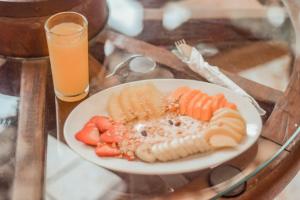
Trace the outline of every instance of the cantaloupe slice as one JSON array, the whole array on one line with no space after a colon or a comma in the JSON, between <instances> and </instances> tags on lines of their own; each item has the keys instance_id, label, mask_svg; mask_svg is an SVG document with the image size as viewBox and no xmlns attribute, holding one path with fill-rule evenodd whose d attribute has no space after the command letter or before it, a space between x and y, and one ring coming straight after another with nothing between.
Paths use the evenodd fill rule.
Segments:
<instances>
[{"instance_id":1,"label":"cantaloupe slice","mask_svg":"<svg viewBox=\"0 0 300 200\"><path fill-rule=\"evenodd\" d=\"M229 108L235 110L237 110L237 108L236 104L228 102L227 102L224 107Z\"/></svg>"},{"instance_id":2,"label":"cantaloupe slice","mask_svg":"<svg viewBox=\"0 0 300 200\"><path fill-rule=\"evenodd\" d=\"M121 90L119 98L120 104L124 113L125 114L128 121L135 119L137 117L134 114L134 110L130 100L131 90L130 92L131 88L129 87L125 88L124 88Z\"/></svg>"},{"instance_id":3,"label":"cantaloupe slice","mask_svg":"<svg viewBox=\"0 0 300 200\"><path fill-rule=\"evenodd\" d=\"M224 98L220 100L218 109L225 107L225 106L227 103L227 102L226 98Z\"/></svg>"},{"instance_id":4,"label":"cantaloupe slice","mask_svg":"<svg viewBox=\"0 0 300 200\"><path fill-rule=\"evenodd\" d=\"M218 135L214 135L209 138L208 142L212 147L217 148L235 147L238 145L237 141L231 137L230 137L226 135L216 134Z\"/></svg>"},{"instance_id":5,"label":"cantaloupe slice","mask_svg":"<svg viewBox=\"0 0 300 200\"><path fill-rule=\"evenodd\" d=\"M200 92L197 90L189 90L188 92L184 93L181 97L179 101L179 104L180 114L183 115L187 114L188 105L191 100L192 100L194 96L195 96Z\"/></svg>"},{"instance_id":6,"label":"cantaloupe slice","mask_svg":"<svg viewBox=\"0 0 300 200\"><path fill-rule=\"evenodd\" d=\"M115 93L111 95L108 101L107 108L109 114L112 118L113 120L123 122L127 121L126 116L123 111L121 106L119 102L119 95Z\"/></svg>"},{"instance_id":7,"label":"cantaloupe slice","mask_svg":"<svg viewBox=\"0 0 300 200\"><path fill-rule=\"evenodd\" d=\"M211 119L212 115L212 99L208 99L208 101L203 105L200 117L201 122L202 121L209 121Z\"/></svg>"},{"instance_id":8,"label":"cantaloupe slice","mask_svg":"<svg viewBox=\"0 0 300 200\"><path fill-rule=\"evenodd\" d=\"M207 94L203 93L203 94L196 104L195 105L193 111L192 117L196 119L200 119L202 110L202 108L204 105L210 98Z\"/></svg>"},{"instance_id":9,"label":"cantaloupe slice","mask_svg":"<svg viewBox=\"0 0 300 200\"><path fill-rule=\"evenodd\" d=\"M231 118L225 117L223 118L221 118L217 120L211 122L210 125L215 126L221 126L225 124L226 125L238 132L244 135L246 134L246 127L245 122L240 119L235 118Z\"/></svg>"},{"instance_id":10,"label":"cantaloupe slice","mask_svg":"<svg viewBox=\"0 0 300 200\"><path fill-rule=\"evenodd\" d=\"M211 119L211 121L214 121L218 119L226 117L231 118L235 118L240 119L244 122L245 122L241 115L238 111L227 108L222 108L216 111Z\"/></svg>"},{"instance_id":11,"label":"cantaloupe slice","mask_svg":"<svg viewBox=\"0 0 300 200\"><path fill-rule=\"evenodd\" d=\"M242 139L243 137L244 136L231 128L225 125L222 126L212 126L205 130L204 132L204 136L207 141L209 141L212 136L217 135L224 135L232 138L237 142L239 143Z\"/></svg>"},{"instance_id":12,"label":"cantaloupe slice","mask_svg":"<svg viewBox=\"0 0 300 200\"><path fill-rule=\"evenodd\" d=\"M213 112L217 110L219 107L219 105L223 99L225 99L224 95L222 94L218 94L212 97L213 101L211 107L212 105L212 110Z\"/></svg>"},{"instance_id":13,"label":"cantaloupe slice","mask_svg":"<svg viewBox=\"0 0 300 200\"><path fill-rule=\"evenodd\" d=\"M190 89L190 88L186 86L183 86L178 88L169 95L168 100L170 102L175 102L179 100L182 95L192 89Z\"/></svg>"},{"instance_id":14,"label":"cantaloupe slice","mask_svg":"<svg viewBox=\"0 0 300 200\"><path fill-rule=\"evenodd\" d=\"M192 117L193 115L193 111L195 104L199 101L203 94L200 90L199 93L193 97L191 101L189 103L187 109L187 115Z\"/></svg>"}]
</instances>

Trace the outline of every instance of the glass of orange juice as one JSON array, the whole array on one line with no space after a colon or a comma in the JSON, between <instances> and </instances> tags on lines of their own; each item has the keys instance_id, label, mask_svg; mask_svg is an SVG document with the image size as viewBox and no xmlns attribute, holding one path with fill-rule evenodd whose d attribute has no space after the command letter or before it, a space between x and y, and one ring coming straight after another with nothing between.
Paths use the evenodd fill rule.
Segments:
<instances>
[{"instance_id":1,"label":"glass of orange juice","mask_svg":"<svg viewBox=\"0 0 300 200\"><path fill-rule=\"evenodd\" d=\"M81 14L74 12L61 12L50 17L45 24L46 35L49 53L55 93L58 98L64 101L77 101L82 99L88 94L89 88L88 61L88 23L86 18Z\"/></svg>"}]
</instances>

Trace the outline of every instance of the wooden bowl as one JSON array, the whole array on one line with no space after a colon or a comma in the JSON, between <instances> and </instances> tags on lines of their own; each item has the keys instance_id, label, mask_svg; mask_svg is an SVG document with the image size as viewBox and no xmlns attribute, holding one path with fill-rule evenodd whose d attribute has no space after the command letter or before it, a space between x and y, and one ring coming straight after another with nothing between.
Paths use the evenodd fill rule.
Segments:
<instances>
[{"instance_id":1,"label":"wooden bowl","mask_svg":"<svg viewBox=\"0 0 300 200\"><path fill-rule=\"evenodd\" d=\"M70 1L54 0L0 0L0 55L15 57L39 57L48 55L46 40L44 29L44 24L48 17L58 12L67 11L73 11L81 13L88 19L89 25L88 29L89 31L89 38L93 37L102 30L106 23L108 16L108 8L105 0L74 0Z\"/></svg>"}]
</instances>

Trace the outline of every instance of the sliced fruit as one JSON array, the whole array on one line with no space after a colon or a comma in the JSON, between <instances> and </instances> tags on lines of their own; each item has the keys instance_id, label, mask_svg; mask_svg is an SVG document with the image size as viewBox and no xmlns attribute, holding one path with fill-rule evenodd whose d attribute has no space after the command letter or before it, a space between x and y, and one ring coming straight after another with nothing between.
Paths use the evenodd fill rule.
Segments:
<instances>
[{"instance_id":1,"label":"sliced fruit","mask_svg":"<svg viewBox=\"0 0 300 200\"><path fill-rule=\"evenodd\" d=\"M149 104L149 108L152 108L153 113L151 113L149 114L150 118L152 116L157 117L162 115L165 111L165 104L164 95L152 84L146 84L145 86L146 90L144 91L147 93L143 95L146 95L147 101Z\"/></svg>"},{"instance_id":2,"label":"sliced fruit","mask_svg":"<svg viewBox=\"0 0 300 200\"><path fill-rule=\"evenodd\" d=\"M152 152L151 151L151 145L149 144L144 143L140 145L139 146L136 150L135 153L138 158L144 161L149 162L154 162L156 159Z\"/></svg>"},{"instance_id":3,"label":"sliced fruit","mask_svg":"<svg viewBox=\"0 0 300 200\"><path fill-rule=\"evenodd\" d=\"M100 135L98 129L94 124L94 126L90 125L89 126L85 126L83 129L76 133L75 138L80 141L88 145L95 146L96 146L99 141L100 143Z\"/></svg>"},{"instance_id":4,"label":"sliced fruit","mask_svg":"<svg viewBox=\"0 0 300 200\"><path fill-rule=\"evenodd\" d=\"M106 143L117 143L121 141L122 141L123 137L120 135L114 134L108 131L104 132L104 133L100 135L100 141Z\"/></svg>"},{"instance_id":5,"label":"sliced fruit","mask_svg":"<svg viewBox=\"0 0 300 200\"><path fill-rule=\"evenodd\" d=\"M119 95L115 94L112 94L109 99L108 103L107 108L109 114L112 118L113 120L118 121L126 121L126 116L122 109L122 108L119 102Z\"/></svg>"},{"instance_id":6,"label":"sliced fruit","mask_svg":"<svg viewBox=\"0 0 300 200\"><path fill-rule=\"evenodd\" d=\"M130 98L131 104L133 108L134 114L136 116L140 119L142 119L146 118L147 114L147 110L144 108L146 107L144 97L145 99L145 95L144 88L143 86L138 86L134 88L133 88L130 93Z\"/></svg>"},{"instance_id":7,"label":"sliced fruit","mask_svg":"<svg viewBox=\"0 0 300 200\"><path fill-rule=\"evenodd\" d=\"M237 108L236 104L228 102L227 102L224 107L229 108L235 110L237 110Z\"/></svg>"},{"instance_id":8,"label":"sliced fruit","mask_svg":"<svg viewBox=\"0 0 300 200\"><path fill-rule=\"evenodd\" d=\"M246 127L245 122L240 119L235 118L223 117L225 118L221 118L211 122L211 125L214 126L214 125L217 126L221 126L225 124L227 125L238 132L242 134L245 134L246 132Z\"/></svg>"},{"instance_id":9,"label":"sliced fruit","mask_svg":"<svg viewBox=\"0 0 300 200\"><path fill-rule=\"evenodd\" d=\"M235 147L239 144L233 139L234 138L224 135L217 134L219 135L214 135L209 138L208 143L212 146L216 148L222 148L231 147Z\"/></svg>"},{"instance_id":10,"label":"sliced fruit","mask_svg":"<svg viewBox=\"0 0 300 200\"><path fill-rule=\"evenodd\" d=\"M99 130L101 132L102 132L106 131L112 127L112 122L108 117L100 116L95 116L91 118L90 121L91 122L95 124Z\"/></svg>"},{"instance_id":11,"label":"sliced fruit","mask_svg":"<svg viewBox=\"0 0 300 200\"><path fill-rule=\"evenodd\" d=\"M187 114L188 105L193 98L194 97L200 92L197 90L189 90L189 91L182 95L182 96L179 101L180 114L183 115Z\"/></svg>"},{"instance_id":12,"label":"sliced fruit","mask_svg":"<svg viewBox=\"0 0 300 200\"><path fill-rule=\"evenodd\" d=\"M130 92L131 88L132 87L128 87L121 90L119 98L120 104L124 113L126 115L126 119L129 121L132 120L137 117L134 114L133 106L131 105L130 96L131 90Z\"/></svg>"},{"instance_id":13,"label":"sliced fruit","mask_svg":"<svg viewBox=\"0 0 300 200\"><path fill-rule=\"evenodd\" d=\"M180 87L178 88L169 95L168 100L171 102L175 102L179 100L182 95L190 90L191 89L186 86L182 86L184 87Z\"/></svg>"},{"instance_id":14,"label":"sliced fruit","mask_svg":"<svg viewBox=\"0 0 300 200\"><path fill-rule=\"evenodd\" d=\"M224 98L220 100L218 109L225 107L225 106L227 103L227 102L226 98Z\"/></svg>"},{"instance_id":15,"label":"sliced fruit","mask_svg":"<svg viewBox=\"0 0 300 200\"><path fill-rule=\"evenodd\" d=\"M96 154L101 157L113 157L121 155L121 154L120 150L107 144L101 144L97 146L95 150Z\"/></svg>"},{"instance_id":16,"label":"sliced fruit","mask_svg":"<svg viewBox=\"0 0 300 200\"><path fill-rule=\"evenodd\" d=\"M211 120L212 121L214 121L218 119L226 117L233 118L241 119L243 122L244 120L241 115L238 111L227 108L222 108L220 109L216 112L214 114Z\"/></svg>"},{"instance_id":17,"label":"sliced fruit","mask_svg":"<svg viewBox=\"0 0 300 200\"><path fill-rule=\"evenodd\" d=\"M212 102L213 100L211 107L212 105L212 110L213 112L217 110L220 106L219 106L221 102L221 100L222 102L224 98L225 100L225 98L223 94L218 94L212 97Z\"/></svg>"},{"instance_id":18,"label":"sliced fruit","mask_svg":"<svg viewBox=\"0 0 300 200\"><path fill-rule=\"evenodd\" d=\"M203 94L203 93L199 91L199 93L193 97L191 101L189 103L187 109L187 114L188 116L192 116L193 115L193 111L196 103L199 101Z\"/></svg>"},{"instance_id":19,"label":"sliced fruit","mask_svg":"<svg viewBox=\"0 0 300 200\"><path fill-rule=\"evenodd\" d=\"M240 142L242 139L243 137L244 136L231 128L225 125L222 126L212 126L208 128L208 129L204 131L204 136L207 141L209 141L212 136L217 135L224 135L230 137L232 137L235 141Z\"/></svg>"},{"instance_id":20,"label":"sliced fruit","mask_svg":"<svg viewBox=\"0 0 300 200\"><path fill-rule=\"evenodd\" d=\"M200 119L201 117L202 108L205 104L210 98L207 94L204 93L197 103L195 105L193 111L192 117L194 117L196 119Z\"/></svg>"},{"instance_id":21,"label":"sliced fruit","mask_svg":"<svg viewBox=\"0 0 300 200\"><path fill-rule=\"evenodd\" d=\"M205 121L209 121L211 119L212 115L212 100L210 99L208 99L204 105L203 105L200 117L200 120Z\"/></svg>"}]
</instances>

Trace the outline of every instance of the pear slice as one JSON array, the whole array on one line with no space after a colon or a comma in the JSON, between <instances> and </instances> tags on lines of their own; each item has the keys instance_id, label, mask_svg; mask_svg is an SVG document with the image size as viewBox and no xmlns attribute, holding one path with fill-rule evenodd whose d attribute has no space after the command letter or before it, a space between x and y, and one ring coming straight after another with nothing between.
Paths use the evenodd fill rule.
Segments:
<instances>
[{"instance_id":1,"label":"pear slice","mask_svg":"<svg viewBox=\"0 0 300 200\"><path fill-rule=\"evenodd\" d=\"M218 148L235 147L238 145L237 141L233 139L233 138L226 135L216 134L218 135L214 135L210 137L208 143L213 147Z\"/></svg>"},{"instance_id":2,"label":"pear slice","mask_svg":"<svg viewBox=\"0 0 300 200\"><path fill-rule=\"evenodd\" d=\"M221 109L220 109L214 113L213 118L212 116L211 121L215 121L221 118L225 118L226 117L230 118L234 118L242 120L244 123L244 120L239 112L228 108L223 108Z\"/></svg>"},{"instance_id":3,"label":"pear slice","mask_svg":"<svg viewBox=\"0 0 300 200\"><path fill-rule=\"evenodd\" d=\"M145 87L144 92L146 104L148 105L148 109L150 109L152 113L149 113L149 116L152 117L158 117L162 115L165 111L165 102L164 95L152 84L146 84Z\"/></svg>"},{"instance_id":4,"label":"pear slice","mask_svg":"<svg viewBox=\"0 0 300 200\"><path fill-rule=\"evenodd\" d=\"M112 119L116 121L120 121L122 122L126 121L126 117L119 102L119 95L115 93L111 95L108 101L107 108L109 114L112 118Z\"/></svg>"},{"instance_id":5,"label":"pear slice","mask_svg":"<svg viewBox=\"0 0 300 200\"><path fill-rule=\"evenodd\" d=\"M138 119L145 119L147 117L147 113L145 109L145 103L143 99L144 98L144 94L143 87L139 86L135 87L133 87L130 92L130 94L129 96L133 110L135 117L136 115Z\"/></svg>"},{"instance_id":6,"label":"pear slice","mask_svg":"<svg viewBox=\"0 0 300 200\"><path fill-rule=\"evenodd\" d=\"M120 104L124 113L125 114L128 121L130 121L136 118L136 116L134 114L134 110L130 100L131 87L128 87L121 90L119 100L120 100Z\"/></svg>"},{"instance_id":7,"label":"pear slice","mask_svg":"<svg viewBox=\"0 0 300 200\"><path fill-rule=\"evenodd\" d=\"M211 122L210 125L215 126L221 126L225 124L226 125L238 132L244 135L246 134L246 126L244 122L240 119L235 118L223 117L225 118L221 118Z\"/></svg>"},{"instance_id":8,"label":"pear slice","mask_svg":"<svg viewBox=\"0 0 300 200\"><path fill-rule=\"evenodd\" d=\"M233 129L226 125L221 125L223 126L214 126L210 127L206 130L204 132L204 137L208 142L212 136L217 135L224 135L233 138L236 142L240 142L243 138L243 135L239 133Z\"/></svg>"}]
</instances>

